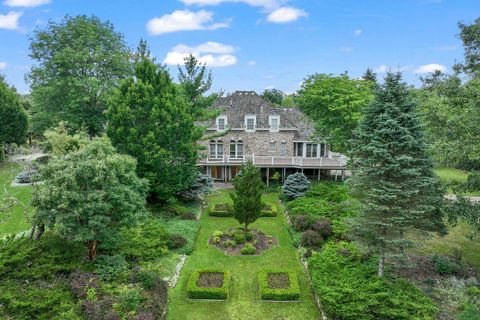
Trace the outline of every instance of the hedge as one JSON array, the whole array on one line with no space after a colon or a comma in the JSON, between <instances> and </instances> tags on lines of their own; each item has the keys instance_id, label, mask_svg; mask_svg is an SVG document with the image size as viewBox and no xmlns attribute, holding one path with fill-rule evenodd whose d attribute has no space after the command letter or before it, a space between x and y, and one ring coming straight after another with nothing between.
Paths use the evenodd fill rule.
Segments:
<instances>
[{"instance_id":1,"label":"hedge","mask_svg":"<svg viewBox=\"0 0 480 320\"><path fill-rule=\"evenodd\" d=\"M223 204L214 203L209 206L209 215L215 217L234 217L234 215L232 211L224 210L219 210L215 209L216 204L217 205L225 205ZM265 205L271 207L271 210L270 210L263 208L260 214L260 217L276 217L277 215L277 209L276 205L272 204L273 205Z\"/></svg>"},{"instance_id":2,"label":"hedge","mask_svg":"<svg viewBox=\"0 0 480 320\"><path fill-rule=\"evenodd\" d=\"M296 272L285 270L264 270L259 272L258 276L260 291L260 296L261 300L286 301L294 301L299 300L300 296L300 288L299 286ZM268 283L268 275L271 273L284 273L288 274L289 280L289 288L282 289L280 288L275 289L269 288Z\"/></svg>"},{"instance_id":3,"label":"hedge","mask_svg":"<svg viewBox=\"0 0 480 320\"><path fill-rule=\"evenodd\" d=\"M277 215L277 206L274 204L266 204L264 208L261 212L260 217L276 217ZM269 210L265 209L265 207L271 207L271 210Z\"/></svg>"},{"instance_id":4,"label":"hedge","mask_svg":"<svg viewBox=\"0 0 480 320\"><path fill-rule=\"evenodd\" d=\"M192 273L187 286L187 296L192 299L205 299L222 300L226 300L228 297L230 285L230 273L228 270L214 269L205 269L201 270L198 270ZM202 273L224 273L223 283L222 287L218 288L206 287L198 287L197 282L199 278Z\"/></svg>"}]
</instances>

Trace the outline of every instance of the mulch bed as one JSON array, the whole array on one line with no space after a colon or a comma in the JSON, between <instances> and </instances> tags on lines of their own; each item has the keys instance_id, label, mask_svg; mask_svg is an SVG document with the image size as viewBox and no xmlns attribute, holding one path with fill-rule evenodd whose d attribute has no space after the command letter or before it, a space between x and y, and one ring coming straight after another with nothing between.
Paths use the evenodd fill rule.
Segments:
<instances>
[{"instance_id":1,"label":"mulch bed","mask_svg":"<svg viewBox=\"0 0 480 320\"><path fill-rule=\"evenodd\" d=\"M210 244L223 251L228 255L241 255L241 249L248 243L252 244L256 249L256 253L253 255L260 255L264 251L278 245L278 240L275 236L270 236L255 228L250 230L253 234L253 239L250 241L248 241L244 244L237 244L233 246L225 246L223 241L230 240L234 240L234 237L229 235L230 232L237 229L231 228L220 238L220 242L217 244L213 243L212 236L209 240L209 244Z\"/></svg>"},{"instance_id":2,"label":"mulch bed","mask_svg":"<svg viewBox=\"0 0 480 320\"><path fill-rule=\"evenodd\" d=\"M215 204L214 208L216 212L217 211L227 211L228 209L228 205L226 204Z\"/></svg>"},{"instance_id":3,"label":"mulch bed","mask_svg":"<svg viewBox=\"0 0 480 320\"><path fill-rule=\"evenodd\" d=\"M286 273L269 273L268 276L268 287L271 289L286 289L290 287L290 283L288 274Z\"/></svg>"},{"instance_id":4,"label":"mulch bed","mask_svg":"<svg viewBox=\"0 0 480 320\"><path fill-rule=\"evenodd\" d=\"M219 288L223 285L224 274L219 272L205 272L201 273L197 282L197 287Z\"/></svg>"}]
</instances>

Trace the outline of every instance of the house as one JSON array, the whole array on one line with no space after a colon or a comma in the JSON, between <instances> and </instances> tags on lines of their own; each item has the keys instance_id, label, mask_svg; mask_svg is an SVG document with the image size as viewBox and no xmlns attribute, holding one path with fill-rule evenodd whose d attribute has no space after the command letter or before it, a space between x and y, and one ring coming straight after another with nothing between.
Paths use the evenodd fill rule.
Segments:
<instances>
[{"instance_id":1,"label":"house","mask_svg":"<svg viewBox=\"0 0 480 320\"><path fill-rule=\"evenodd\" d=\"M314 130L312 123L296 108L282 108L274 106L252 91L237 91L233 94L217 99L211 107L219 112L216 118L201 124L207 127L206 138L198 142L204 146L206 151L198 163L202 171L218 181L228 182L238 173L242 164L248 161L252 161L254 165L260 168L262 175L268 184L275 172L279 172L282 182L289 174L300 171L312 178L318 179L334 177L344 179L347 161L345 156L332 152L329 144L325 141L313 138Z\"/></svg>"}]
</instances>

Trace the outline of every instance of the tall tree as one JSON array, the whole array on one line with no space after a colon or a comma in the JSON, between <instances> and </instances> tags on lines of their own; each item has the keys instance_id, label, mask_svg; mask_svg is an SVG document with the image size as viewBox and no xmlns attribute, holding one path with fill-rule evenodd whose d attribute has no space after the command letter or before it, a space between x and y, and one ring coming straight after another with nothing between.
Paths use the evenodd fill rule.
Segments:
<instances>
[{"instance_id":1,"label":"tall tree","mask_svg":"<svg viewBox=\"0 0 480 320\"><path fill-rule=\"evenodd\" d=\"M22 104L15 89L7 84L3 76L0 75L0 161L2 161L4 156L4 150L6 145L12 143L21 144L25 142L27 134L28 124L28 117L22 106Z\"/></svg>"},{"instance_id":2,"label":"tall tree","mask_svg":"<svg viewBox=\"0 0 480 320\"><path fill-rule=\"evenodd\" d=\"M241 224L243 224L246 232L248 229L248 225L256 221L260 216L263 205L261 197L264 186L263 181L262 181L259 168L255 167L251 162L247 162L241 169L240 173L233 179L234 191L231 196L233 203L233 210L235 219Z\"/></svg>"},{"instance_id":3,"label":"tall tree","mask_svg":"<svg viewBox=\"0 0 480 320\"><path fill-rule=\"evenodd\" d=\"M34 220L35 225L44 224L55 229L65 238L85 243L88 249L90 260L95 260L98 244L107 239L114 239L119 236L121 228L133 225L145 214L145 199L148 187L147 181L138 178L135 172L136 168L136 162L132 157L118 154L107 138L97 138L86 146L63 157L54 157L48 164L41 168L41 176L44 182L34 189L32 203L36 208Z\"/></svg>"},{"instance_id":4,"label":"tall tree","mask_svg":"<svg viewBox=\"0 0 480 320\"><path fill-rule=\"evenodd\" d=\"M211 89L212 81L212 76L211 71L207 71L206 64L202 64L196 57L191 54L184 59L184 64L183 68L178 66L179 73L178 77L180 83L181 91L184 95L187 101L190 102L194 119L199 120L210 117L210 113L206 110L217 97L217 95L213 94L206 96L205 94Z\"/></svg>"},{"instance_id":5,"label":"tall tree","mask_svg":"<svg viewBox=\"0 0 480 320\"><path fill-rule=\"evenodd\" d=\"M83 125L91 137L103 133L106 122L105 115L107 97L111 89L123 78L130 75L129 50L124 41L123 35L115 31L113 25L108 22L103 22L95 16L89 17L83 15L74 17L67 16L60 22L50 22L44 30L36 30L30 40L30 56L37 64L32 68L28 78L31 84L33 103L33 128L39 136L46 129L63 120L69 128L77 132Z\"/></svg>"},{"instance_id":6,"label":"tall tree","mask_svg":"<svg viewBox=\"0 0 480 320\"><path fill-rule=\"evenodd\" d=\"M367 81L352 79L345 73L338 76L323 74L315 74L306 78L297 94L296 101L301 110L314 121L318 135L324 139L328 139L335 149L341 152L348 152L348 143L362 116L362 111L372 99L373 95L373 84Z\"/></svg>"},{"instance_id":7,"label":"tall tree","mask_svg":"<svg viewBox=\"0 0 480 320\"><path fill-rule=\"evenodd\" d=\"M378 82L377 81L377 75L371 68L367 68L367 69L363 75L362 78L363 80L370 81L374 83Z\"/></svg>"},{"instance_id":8,"label":"tall tree","mask_svg":"<svg viewBox=\"0 0 480 320\"><path fill-rule=\"evenodd\" d=\"M273 88L275 89L268 89L264 90L262 94L261 93L262 98L268 101L277 106L281 106L283 102L285 94L281 91L281 90Z\"/></svg>"},{"instance_id":9,"label":"tall tree","mask_svg":"<svg viewBox=\"0 0 480 320\"><path fill-rule=\"evenodd\" d=\"M197 150L196 141L202 136L202 130L195 126L193 115L188 104L175 86L167 70L150 56L145 43L141 43L137 51L134 67L135 76L124 80L111 98L107 115L109 122L107 132L113 143L120 152L131 155L138 160L138 174L150 181L152 196L160 200L166 200L191 186L197 177L196 163L197 159Z\"/></svg>"},{"instance_id":10,"label":"tall tree","mask_svg":"<svg viewBox=\"0 0 480 320\"><path fill-rule=\"evenodd\" d=\"M465 60L463 64L459 64L455 67L475 77L480 77L480 18L478 18L471 24L466 24L461 22L458 24L460 31L459 36L463 43L464 49L464 54Z\"/></svg>"},{"instance_id":11,"label":"tall tree","mask_svg":"<svg viewBox=\"0 0 480 320\"><path fill-rule=\"evenodd\" d=\"M415 229L433 231L443 231L441 204L444 200L437 180L433 173L433 163L426 152L427 149L415 103L409 93L406 85L402 82L400 73L388 73L384 83L376 91L374 100L368 107L356 133L351 154L353 158L353 176L350 181L351 192L358 198L362 205L362 210L353 227L355 237L379 255L378 276L383 277L385 258L388 254L402 253L411 243L405 236L406 230Z\"/></svg>"}]
</instances>

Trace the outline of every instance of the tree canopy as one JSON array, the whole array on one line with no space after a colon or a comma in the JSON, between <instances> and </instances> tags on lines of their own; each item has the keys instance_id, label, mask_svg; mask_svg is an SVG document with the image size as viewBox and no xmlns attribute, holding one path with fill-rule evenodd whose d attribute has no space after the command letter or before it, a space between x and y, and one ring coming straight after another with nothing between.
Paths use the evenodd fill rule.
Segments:
<instances>
[{"instance_id":1,"label":"tree canopy","mask_svg":"<svg viewBox=\"0 0 480 320\"><path fill-rule=\"evenodd\" d=\"M32 129L37 135L41 135L46 128L54 126L60 121L64 121L69 129L77 132L83 125L91 137L102 133L106 124L105 114L107 97L111 89L123 78L130 74L129 50L124 41L123 35L115 31L113 25L109 22L104 22L94 16L88 17L84 15L74 17L67 16L60 22L50 21L44 30L40 29L36 30L30 40L30 57L36 62L28 76L31 85L33 102L32 111Z\"/></svg>"},{"instance_id":2,"label":"tree canopy","mask_svg":"<svg viewBox=\"0 0 480 320\"><path fill-rule=\"evenodd\" d=\"M270 102L274 105L279 106L281 106L284 100L285 95L281 90L273 88L274 89L268 89L264 90L262 94L261 93L262 98Z\"/></svg>"},{"instance_id":3,"label":"tree canopy","mask_svg":"<svg viewBox=\"0 0 480 320\"><path fill-rule=\"evenodd\" d=\"M68 239L85 243L89 250L89 258L94 261L98 243L107 239L114 239L118 236L120 228L135 225L145 213L145 199L148 187L147 181L136 177L136 162L132 157L117 154L114 148L106 138L96 138L86 146L65 156L55 157L42 167L40 172L43 184L35 186L32 202L36 209L34 219L34 225L43 224L58 231L61 236Z\"/></svg>"},{"instance_id":4,"label":"tree canopy","mask_svg":"<svg viewBox=\"0 0 480 320\"><path fill-rule=\"evenodd\" d=\"M345 73L338 76L323 74L314 74L307 77L304 81L300 90L298 91L296 101L301 110L310 118L314 121L317 133L320 137L329 141L335 149L341 152L347 152L349 141L362 116L362 111L372 99L373 95L373 84L369 81L352 79Z\"/></svg>"},{"instance_id":5,"label":"tree canopy","mask_svg":"<svg viewBox=\"0 0 480 320\"><path fill-rule=\"evenodd\" d=\"M358 198L362 205L362 210L353 227L356 238L380 255L378 275L383 277L384 259L387 254L400 253L412 243L404 237L406 231L413 228L431 231L443 231L441 204L444 200L437 179L433 173L433 163L427 154L427 146L424 138L416 104L409 93L406 84L402 82L400 73L389 73L376 91L375 98L368 107L356 133L351 154L353 158L353 177L349 180L352 194Z\"/></svg>"},{"instance_id":6,"label":"tree canopy","mask_svg":"<svg viewBox=\"0 0 480 320\"><path fill-rule=\"evenodd\" d=\"M153 197L164 201L190 187L197 177L196 161L198 148L195 143L202 136L202 130L195 126L193 115L187 102L178 90L164 66L156 63L154 59L149 56L148 48L142 42L138 49L137 56L134 66L135 76L125 79L114 93L110 101L107 115L109 123L107 133L115 147L121 152L132 156L138 160L138 175L149 180Z\"/></svg>"}]
</instances>

